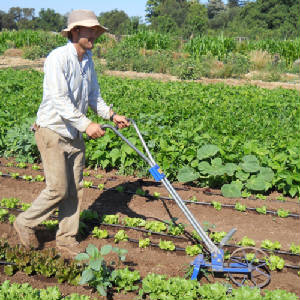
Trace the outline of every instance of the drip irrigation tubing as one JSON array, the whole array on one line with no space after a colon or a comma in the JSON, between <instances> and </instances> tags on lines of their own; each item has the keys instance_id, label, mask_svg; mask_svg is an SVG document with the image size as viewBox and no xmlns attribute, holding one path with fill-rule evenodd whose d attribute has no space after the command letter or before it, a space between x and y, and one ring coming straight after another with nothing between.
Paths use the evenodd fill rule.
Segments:
<instances>
[{"instance_id":1,"label":"drip irrigation tubing","mask_svg":"<svg viewBox=\"0 0 300 300\"><path fill-rule=\"evenodd\" d=\"M142 195L135 192L123 190L125 191L121 191L128 194L138 195L149 199L153 199L157 200L160 199L164 200L175 201L175 200L169 197L160 196L158 197L153 196L149 194ZM204 202L187 200L183 200L183 202L192 204L213 206L213 203L209 202ZM99 189L98 186L92 185L86 188L89 188L107 191L115 191L119 192L118 189L114 188L105 188ZM22 178L22 176L13 176L9 174L2 173L1 177L11 177L27 181L26 179ZM299 219L300 215L295 213L289 213L285 218L289 217ZM227 208L235 209L235 205L229 204L221 204L222 207ZM277 216L277 211L267 210L266 209L266 214L271 214ZM261 214L256 211L256 208L248 207L246 207L246 210L251 211L257 212L257 214Z\"/></svg>"},{"instance_id":2,"label":"drip irrigation tubing","mask_svg":"<svg viewBox=\"0 0 300 300\"><path fill-rule=\"evenodd\" d=\"M276 199L267 199L263 201L266 201L282 203L288 203L295 204L300 206L300 200L297 202L292 201L288 200L284 200L284 201ZM213 192L209 190L204 190L203 193L207 195L219 196L223 197L223 195L221 193ZM193 189L186 187L174 187L175 190L187 191L191 191ZM253 197L249 196L251 197L247 197L244 199L256 201L259 200L264 200L262 199L258 199L255 197ZM25 169L27 168L22 168L15 166L8 166L18 169ZM39 169L33 171L36 171L43 172L43 169L41 168ZM162 187L162 184L159 182L156 184L160 186L158 187ZM108 177L107 181L113 180L109 178ZM6 166L2 164L3 167L8 167ZM139 179L139 181L144 181L141 179ZM1 166L1 161L0 163L0 168ZM193 202L192 200L191 202Z\"/></svg>"},{"instance_id":3,"label":"drip irrigation tubing","mask_svg":"<svg viewBox=\"0 0 300 300\"><path fill-rule=\"evenodd\" d=\"M192 241L196 242L196 240L192 237L190 233L186 232L184 232L191 236L191 238L189 238L185 236L178 236L160 232L156 232L145 229L139 227L135 227L127 226L120 224L111 224L100 222L94 222L91 220L89 220L88 223L84 223L87 225L98 226L103 225L103 226L120 228L125 229L131 229L133 230L160 236L167 237L172 239L176 239L188 241ZM300 254L295 254L288 251L278 250L274 250L263 248L259 248L267 252L285 255L292 256L300 257ZM14 210L18 212L23 212L24 210L17 208L9 208L0 206L0 210L1 208L3 209ZM234 244L226 244L223 246L237 248L242 248L243 246L238 245ZM58 219L58 216L52 214L49 218ZM219 242L214 244L219 245Z\"/></svg>"}]
</instances>

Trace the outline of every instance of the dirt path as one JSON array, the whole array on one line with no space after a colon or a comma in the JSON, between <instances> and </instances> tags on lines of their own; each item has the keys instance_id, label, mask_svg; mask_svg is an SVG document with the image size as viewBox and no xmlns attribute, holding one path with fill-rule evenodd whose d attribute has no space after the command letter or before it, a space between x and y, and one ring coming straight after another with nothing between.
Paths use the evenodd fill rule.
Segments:
<instances>
[{"instance_id":1,"label":"dirt path","mask_svg":"<svg viewBox=\"0 0 300 300\"><path fill-rule=\"evenodd\" d=\"M253 85L269 89L281 88L290 89L295 89L300 91L300 80L296 80L296 81L292 83L286 82L266 82L261 80L241 79L219 79L203 78L200 80L195 80L192 82L198 82L204 84L210 84L223 83L229 85L237 86L242 85ZM35 69L39 71L43 71L44 58L32 61L33 60L24 59L19 56L21 54L17 51L12 51L0 56L0 68L8 68L10 67L20 69L31 68ZM106 70L104 74L113 76L117 76L136 79L152 78L153 79L163 81L182 81L175 76L166 74L156 73L146 73L130 71L116 71Z\"/></svg>"}]
</instances>

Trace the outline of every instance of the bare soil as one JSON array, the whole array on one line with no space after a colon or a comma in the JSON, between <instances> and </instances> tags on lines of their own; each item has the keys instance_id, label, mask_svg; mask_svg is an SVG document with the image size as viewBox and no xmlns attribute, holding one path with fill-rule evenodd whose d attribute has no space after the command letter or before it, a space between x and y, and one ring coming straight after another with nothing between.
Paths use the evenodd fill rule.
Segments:
<instances>
[{"instance_id":1,"label":"bare soil","mask_svg":"<svg viewBox=\"0 0 300 300\"><path fill-rule=\"evenodd\" d=\"M252 78L258 75L253 73L246 74L244 79L235 79L231 78L227 79L209 78L203 78L199 80L193 80L193 82L197 82L203 84L210 84L223 83L227 85L237 86L242 85L253 85L264 88L271 89L280 88L291 89L295 89L300 91L300 81L299 76L292 74L286 74L284 77L286 82L268 82L260 80L253 80ZM43 71L43 66L45 59L43 58L34 61L22 58L22 52L18 49L8 49L0 58L0 68L13 68L22 69L31 68L35 69L39 71ZM117 76L138 79L151 78L156 80L165 81L181 81L178 77L167 74L155 73L146 73L130 71L117 71L105 70L104 74L113 76ZM105 62L102 58L100 63L105 64Z\"/></svg>"},{"instance_id":2,"label":"bare soil","mask_svg":"<svg viewBox=\"0 0 300 300\"><path fill-rule=\"evenodd\" d=\"M84 189L84 199L81 209L91 209L97 211L100 216L107 214L117 214L121 216L138 217L148 220L168 221L172 218L178 218L178 222L185 224L187 232L192 232L193 229L184 215L174 201L153 199L129 193L122 193L112 190L119 186L125 187L125 191L135 191L138 187L152 194L157 191L163 196L168 197L168 192L163 185L148 178L138 178L134 176L122 176L113 171L107 173L99 169L90 171L90 176L84 178L95 184L104 183L106 190ZM255 240L257 248L264 239L281 242L282 250L288 251L291 243L300 244L299 219L293 218L281 218L270 215L261 215L254 212L240 212L233 209L223 208L219 211L208 205L189 204L188 207L200 224L207 222L216 226L215 231L228 231L235 227L237 231L230 243L234 244L246 236ZM116 246L128 249L125 265L140 272L143 278L150 273L165 274L169 276L184 276L187 268L193 258L188 256L182 251L165 251L153 246L141 250L136 243L122 242ZM276 210L280 208L299 214L300 210L298 199L289 199L285 202L267 200L278 198L279 193L273 193L265 200L235 199L225 198L219 195L220 191L216 190L209 190L215 195L207 195L207 189L183 185L179 183L172 183L182 199L187 200L195 196L198 201L205 202L218 201L224 204L233 204L239 202L249 207L260 207L265 204L268 209ZM45 186L45 182L28 182L11 178L0 177L0 200L4 197L17 197L23 202L30 203L36 198ZM281 271L271 271L272 280L266 289L284 289L300 296L299 279L298 270L285 268ZM40 276L27 276L20 271L10 278L0 271L1 282L5 279L18 282L28 282L36 288L44 288L50 285L57 285L56 279L46 279ZM33 175L42 174L42 172L32 170L30 166L25 169L6 166L8 160L0 157L0 171L4 173L17 172L21 175ZM42 248L55 247L55 232L39 228L38 235ZM11 225L1 223L0 228L0 237L7 238L11 246L19 243L18 237ZM65 295L74 292L100 298L96 293L84 287L74 287L67 284L60 284L59 287ZM105 244L114 244L113 239L99 240L89 235L78 238L83 252L90 242L100 247ZM131 230L125 230L131 239L140 239L149 236L144 233ZM284 255L286 264L300 266L300 261L299 257ZM171 238L176 246L184 248L191 243L188 239ZM126 295L120 294L114 294L113 299L133 299L136 295L132 293ZM113 228L101 225L102 229L106 229L113 235L120 228ZM218 278L210 278L211 282L218 281L228 282L225 275ZM149 237L153 243L158 243L161 236L153 235ZM95 174L103 174L103 179L96 179ZM207 279L202 278L200 283L208 283Z\"/></svg>"}]
</instances>

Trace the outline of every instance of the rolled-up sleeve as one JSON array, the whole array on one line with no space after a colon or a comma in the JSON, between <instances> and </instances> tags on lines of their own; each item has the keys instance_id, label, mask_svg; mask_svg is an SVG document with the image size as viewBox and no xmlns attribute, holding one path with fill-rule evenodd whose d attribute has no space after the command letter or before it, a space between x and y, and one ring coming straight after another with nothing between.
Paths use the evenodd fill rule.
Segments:
<instances>
[{"instance_id":1,"label":"rolled-up sleeve","mask_svg":"<svg viewBox=\"0 0 300 300\"><path fill-rule=\"evenodd\" d=\"M93 110L98 115L104 119L109 119L110 115L110 106L108 106L101 96L100 89L97 79L97 76L94 67L93 63L92 65L91 72L91 88L88 101L89 101L89 105Z\"/></svg>"},{"instance_id":2,"label":"rolled-up sleeve","mask_svg":"<svg viewBox=\"0 0 300 300\"><path fill-rule=\"evenodd\" d=\"M77 109L71 99L67 80L64 69L61 59L56 56L49 55L47 59L44 66L45 70L44 85L44 90L49 90L47 94L51 95L51 101L53 108L57 113L63 120L71 125L81 132L84 132L88 126L91 122L81 111Z\"/></svg>"}]
</instances>

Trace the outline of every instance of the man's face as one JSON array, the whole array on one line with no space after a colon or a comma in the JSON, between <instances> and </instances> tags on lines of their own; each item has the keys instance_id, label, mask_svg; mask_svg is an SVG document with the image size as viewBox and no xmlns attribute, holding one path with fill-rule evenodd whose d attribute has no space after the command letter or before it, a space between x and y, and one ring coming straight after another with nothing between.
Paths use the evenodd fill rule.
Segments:
<instances>
[{"instance_id":1,"label":"man's face","mask_svg":"<svg viewBox=\"0 0 300 300\"><path fill-rule=\"evenodd\" d=\"M77 28L76 33L78 34L77 43L85 50L90 50L93 48L95 39L96 39L97 35L97 27L83 27L81 26Z\"/></svg>"}]
</instances>

